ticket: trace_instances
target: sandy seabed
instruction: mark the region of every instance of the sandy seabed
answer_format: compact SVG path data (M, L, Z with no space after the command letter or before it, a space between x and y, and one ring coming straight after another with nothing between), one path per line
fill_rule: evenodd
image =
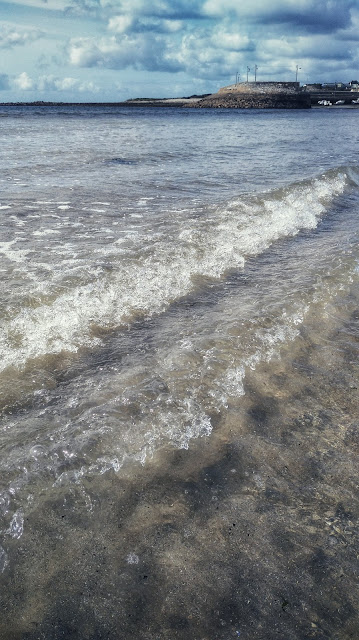
M314 307L295 341L282 350L280 359L262 364L246 375L245 394L220 414L211 417L215 429L210 437L191 442L189 450L161 450L153 460L142 466L85 479L83 484L45 492L43 502L28 514L22 539L8 541L10 562L1 577L1 640L132 640L227 640L238 638L248 640L343 640L359 638L358 589L358 458L359 446L358 415L359 331L358 291L353 288L327 311L326 324L316 318Z

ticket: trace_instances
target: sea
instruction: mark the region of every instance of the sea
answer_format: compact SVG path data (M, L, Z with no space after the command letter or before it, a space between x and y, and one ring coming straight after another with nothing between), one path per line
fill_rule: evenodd
M0 105L0 285L0 640L346 640L359 638L358 456L359 452L359 108L336 107L305 110L256 110L110 106Z

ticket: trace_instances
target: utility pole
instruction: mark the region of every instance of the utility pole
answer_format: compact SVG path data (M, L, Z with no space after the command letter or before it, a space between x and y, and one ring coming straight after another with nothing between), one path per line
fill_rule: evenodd
M247 84L248 82L248 75L250 71L250 69L247 65Z
M298 80L298 70L302 70L301 69L297 63L296 68L296 83Z
M254 75L255 81L256 83L256 75L258 68L259 67L255 64L254 71Z

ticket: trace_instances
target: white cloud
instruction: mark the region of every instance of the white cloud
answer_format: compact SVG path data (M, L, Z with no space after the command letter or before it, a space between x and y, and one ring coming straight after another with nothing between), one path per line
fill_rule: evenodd
M141 33L147 31L161 34L162 33L167 34L175 33L186 27L185 26L182 20L177 20L147 17L138 18L132 15L117 15L109 19L108 30L117 34Z
M135 15L159 15L168 12L168 2L160 0L154 0L150 3L146 0L132 0L129 2L126 0L67 0L66 7L66 11L74 15L95 15L104 18L114 14Z
M273 14L279 11L286 12L290 11L291 9L302 10L313 4L313 0L255 0L241 0L241 3L236 0L205 0L203 7L204 14L218 17L227 15L233 13L242 16L261 16Z
M245 80L247 66L259 65L258 79L294 79L296 64L300 64L303 82L309 76L348 80L348 75L355 77L358 66L359 17L358 0L150 0L46 0L8 0L20 8L21 3L37 10L22 12L22 20L28 20L27 27L5 22L0 31L0 48L12 51L7 57L7 75L0 76L0 89L10 80L11 88L37 92L45 99L46 93L62 92L67 97L80 92L92 94L98 90L95 82L101 84L101 96L117 95L116 84L119 76L124 83L120 91L133 94L132 87L141 95L156 95L156 86L160 95L174 87L186 87L186 93L203 93L233 81L238 71ZM41 38L41 46L31 44ZM90 75L84 68L93 69ZM40 19L34 23L34 14ZM166 72L162 79L160 72Z
M39 39L44 36L43 32L35 27L25 28L10 24L11 23L3 23L0 29L0 49L9 49L21 45L25 45Z
M68 58L71 65L79 67L103 67L113 69L133 68L138 70L143 69L151 71L185 71L193 78L213 78L231 75L241 62L243 55L254 50L255 46L252 40L233 26L221 26L213 28L200 28L187 32L176 31L180 26L178 22L165 21L165 28L171 27L172 32L140 31L134 30L140 28L137 21L124 20L122 16L115 16L108 26L115 31L114 35L101 38L77 38L70 41L68 49ZM130 29L129 34L124 31Z
M27 6L37 8L60 11L65 9L68 3L67 0L12 0L12 3L15 4Z
M18 76L14 79L14 82L15 86L21 90L29 90L33 89L34 85L33 80L28 76L27 72L24 71Z
M69 90L73 89L79 83L76 79L69 77L61 78L57 78L51 75L47 76L43 75L44 76L40 76L36 84L36 88L40 91L58 91Z
M119 4L120 8L123 13L147 15L157 15L162 14L168 12L168 3L164 0L154 0L150 3L146 0L120 0Z
M133 17L128 15L120 15L112 17L109 21L108 27L110 31L117 33L124 33L128 31L132 28L134 21Z
M236 51L240 51L252 49L254 48L254 44L246 34L241 34L237 28L229 30L224 26L214 30L214 31L211 37L211 41L215 47L222 49Z
M174 33L180 31L184 26L184 24L182 20L170 20L166 19L162 21L162 25L164 30L170 33Z
M342 46L341 42L335 42L331 37L320 35L312 37L300 37L286 39L282 38L269 38L261 42L257 48L257 57L258 65L261 61L268 65L272 65L274 60L281 61L281 64L288 64L292 60L299 60L303 66L307 67L309 59L314 64L320 64L319 60L326 64L333 59L340 61L350 60L351 56L350 51Z
M127 68L144 69L154 71L176 71L180 69L179 65L171 54L171 48L168 42L161 36L145 32L137 34L124 34L119 37L113 36L99 39L89 38L74 39L69 42L68 55L70 64L79 67L104 67L112 69L123 69Z
M84 82L80 82L78 85L78 90L81 92L98 93L101 89L91 81L86 81Z
M351 23L351 10L357 6L357 0L255 0L205 0L202 8L203 13L211 17L222 18L232 15L260 24L280 25L282 29L285 23L292 31L314 33L335 33L341 28L349 27Z
M245 64L246 50L251 46L247 39L236 39L229 33L222 33L222 38L225 34L228 48L218 47L218 40L221 36L219 32L211 33L205 33L195 32L183 36L179 49L173 52L176 60L181 66L181 68L194 78L221 79L224 77L230 78L234 71Z
M200 9L203 0L176 0L176 3L172 0L148 0L119 0L113 3L113 8L117 8L117 13L139 16L150 16L167 18L174 17L187 18L196 15L200 15Z
M118 0L67 0L65 9L66 13L76 16L89 16L106 17L110 13L114 13L118 4Z
M69 14L84 16L94 15L102 19L111 19L117 16L128 16L137 19L151 18L156 19L185 20L202 17L201 8L204 0L99 0L68 0L68 5L66 9Z
M59 77L52 75L45 75L39 76L36 80L29 77L27 73L23 72L14 79L13 83L16 88L25 91L31 90L43 93L50 92L68 92L72 93L81 92L97 93L99 91L99 87L92 81L85 81L71 77ZM0 77L0 88L1 86L1 75Z
M312 14L317 15L318 10L323 14L341 10L346 11L350 8L356 6L356 0L255 0L241 0L241 3L236 0L205 0L203 4L203 13L210 15L221 16L232 12L242 16L253 16L260 20L263 16L267 16L271 15L275 16L281 14L285 16L293 14L303 14L307 15Z

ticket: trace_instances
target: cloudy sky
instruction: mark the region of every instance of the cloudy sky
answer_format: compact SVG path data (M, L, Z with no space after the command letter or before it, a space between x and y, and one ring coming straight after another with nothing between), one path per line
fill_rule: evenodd
M257 65L257 80L294 80L298 64L300 82L350 81L359 77L359 0L9 0L5 2L0 1L0 101L45 100L68 101L114 101L137 97L169 97L213 92L222 86L235 82L237 72L244 81L249 67L249 79L254 80L253 69Z

